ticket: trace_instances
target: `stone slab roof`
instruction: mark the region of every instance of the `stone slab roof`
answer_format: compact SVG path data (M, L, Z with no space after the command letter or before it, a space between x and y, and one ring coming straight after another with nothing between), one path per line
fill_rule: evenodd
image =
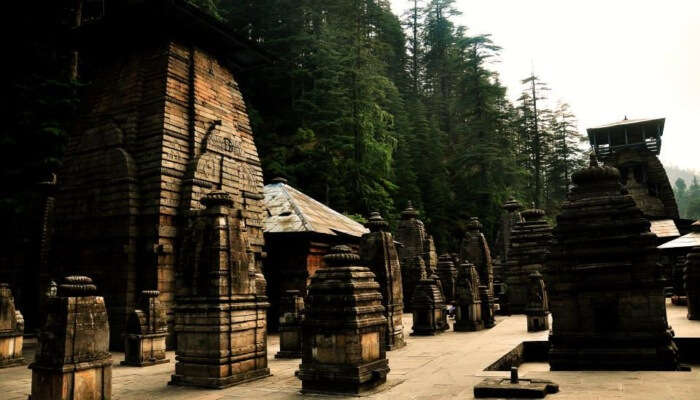
M282 182L268 184L264 186L264 202L267 214L263 224L265 233L311 232L335 236L339 234L344 234L359 237L370 231L361 224L319 202L305 194Z
M665 243L657 247L659 249L666 249L687 248L700 246L700 221L697 221L691 225L691 232L687 234Z
M677 228L673 219L664 219L662 220L658 220L650 221L651 223L650 231L655 234L660 238L672 238L679 237L680 233Z

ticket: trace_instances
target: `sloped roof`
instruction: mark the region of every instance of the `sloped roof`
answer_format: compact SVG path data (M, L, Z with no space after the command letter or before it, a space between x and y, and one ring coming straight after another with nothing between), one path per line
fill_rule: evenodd
M659 249L669 249L682 248L695 247L700 246L700 221L696 221L691 227L692 231L689 233L680 237L665 243L657 247Z
M656 220L650 221L651 223L650 231L656 234L660 238L668 238L679 237L680 233L677 228L673 219L665 219L661 220Z
M317 201L283 182L276 182L264 186L264 201L267 213L263 225L264 233L311 232L332 235L344 234L352 236L359 237L370 231L359 223Z
M651 123L660 123L663 125L665 121L665 118L655 118L651 119L626 119L619 121L599 126L590 128L588 128L588 131L603 129L619 127L619 126L632 125Z

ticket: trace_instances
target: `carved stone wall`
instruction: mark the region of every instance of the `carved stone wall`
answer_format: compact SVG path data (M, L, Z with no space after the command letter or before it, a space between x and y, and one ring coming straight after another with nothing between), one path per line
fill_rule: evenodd
M396 233L396 240L402 245L397 249L401 267L403 291L404 311L411 311L411 300L415 286L420 279L420 268L416 262L416 257L422 257L425 265L427 264L424 255L428 238L423 222L418 217L418 211L413 208L410 202L407 207L402 213Z
M0 283L0 368L24 364L23 349L24 320L22 314L15 307L14 301L11 290L8 284Z

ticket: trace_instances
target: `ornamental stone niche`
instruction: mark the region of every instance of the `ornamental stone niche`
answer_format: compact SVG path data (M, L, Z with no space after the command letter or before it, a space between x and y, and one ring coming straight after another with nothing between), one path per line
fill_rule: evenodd
M456 283L458 272L454 265L452 258L449 254L444 254L439 257L437 268L437 271L441 284L446 303L453 303L455 300Z
M541 271L549 251L552 239L552 228L544 218L545 212L540 209L528 209L521 212L524 221L515 224L511 233L511 244L506 265L505 280L507 287L507 297L508 303L507 308L510 313L524 313L527 302L527 290L529 282L529 276L532 272Z
M264 58L242 39L231 33L227 27L187 1L177 0L105 0L107 12L103 18L82 25L75 33L81 60L81 78L88 82L74 128L69 136L62 169L58 171L58 186L55 202L55 235L52 241L51 265L39 272L41 293L52 277L74 271L91 275L104 294L109 311L112 347L123 347L122 337L129 314L136 307L140 291L148 289L159 290L169 325L169 347L173 347L173 307L175 303L177 252L185 232L188 212L201 208L199 201L205 193L214 189L228 193L241 213L247 232L250 258L258 273L259 293L264 294L262 274L263 236L263 198L262 171L243 97L234 74L240 69L250 69L264 62Z
M22 351L23 347L24 321L21 312L15 308L14 299L9 285L5 283L0 283L0 368L15 366L24 364L24 360Z
M360 247L360 256L363 264L369 267L374 273L379 284L382 297L382 303L385 308L385 317L387 318L386 347L388 351L405 346L402 320L403 312L403 291L401 278L401 268L392 235L388 230L388 224L379 213L374 212L370 216L367 225L371 232L363 235Z
M425 265L421 257L417 257L416 263L421 270L421 277L416 286L411 301L413 308L413 326L411 335L417 335L422 336L439 334L450 327L447 323L446 304L440 287L439 280L436 275L427 276Z
M48 298L46 308L46 323L40 330L35 361L29 367L32 371L31 400L73 400L86 399L107 400L111 398L111 376L112 358L108 351L109 337L109 324L104 299L96 294L96 287L90 278L83 276L67 276L59 286L57 296Z
M418 211L413 208L411 202L409 201L406 209L402 212L396 233L396 240L402 245L397 249L401 267L403 291L404 311L411 311L411 305L410 301L417 283L420 279L420 267L416 263L416 257L423 258L427 234L423 222L418 219Z
M257 275L254 255L249 253L248 237L242 210L237 208L231 196L222 191L212 191L202 198L204 210L192 213L181 251L180 260L182 264L178 270L177 279L177 302L175 308L175 329L177 340L175 373L170 384L222 388L269 376L270 372L267 366L266 311L269 305L263 296L257 295Z
M461 252L460 256L462 260L468 260L476 266L480 278L480 282L488 287L489 292L493 294L493 266L489 246L481 230L483 226L477 217L472 217L467 226L467 230L461 244Z
M650 223L620 183L620 173L615 167L599 166L593 156L590 166L573 174L572 181L574 185L562 207L554 233L554 241L545 273L553 322L550 338L549 362L552 370L678 370L678 351L672 340L673 332L667 322L664 292L664 282L657 262L656 235L650 232Z
M304 300L299 290L286 290L285 295L280 298L280 313L279 322L280 344L280 350L275 356L275 358L302 358L302 324L304 317Z
M158 290L143 290L141 294L138 308L131 313L127 322L127 330L124 336L125 344L125 360L120 364L142 367L170 362L166 357L166 344L167 326L165 310L158 299L159 294Z
M687 305L688 309L687 318L691 320L700 320L700 247L693 247L686 257L686 263L684 276L685 280L685 285L687 296Z
M528 302L525 311L527 318L527 330L530 332L549 330L549 307L548 298L542 275L537 270L529 275L528 296Z
M464 262L459 266L456 288L456 316L454 326L454 331L475 331L483 329L482 313L482 309L479 290L480 285L478 273L475 266L468 262Z
M348 246L341 245L333 247L330 254L323 257L327 266L316 271L309 286L307 298L306 318L303 323L303 358L296 375L302 382L302 393L321 392L359 394L384 383L389 370L384 337L387 324L378 283L369 268L360 266L360 257L352 252Z

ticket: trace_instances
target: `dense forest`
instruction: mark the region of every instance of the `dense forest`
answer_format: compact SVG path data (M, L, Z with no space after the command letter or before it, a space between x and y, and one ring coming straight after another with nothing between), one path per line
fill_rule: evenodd
M675 180L674 191L679 210L680 216L684 218L700 220L700 183L697 177L695 175L690 182L686 182L683 178L680 177Z
M246 98L266 179L283 175L294 186L338 210L360 219L376 209L394 222L409 200L418 208L440 251L456 247L469 216L481 217L488 234L493 237L503 203L512 195L528 206L534 204L554 216L566 192L571 172L580 166L584 155L575 117L568 105L547 100L548 88L541 78L523 70L522 94L512 102L491 66L498 61L500 47L487 35L474 35L454 21L460 13L453 0L407 0L412 8L403 16L393 14L388 0L190 0L268 54L271 62L237 76ZM5 181L0 211L14 225L33 215L28 199L36 184L60 166L62 152L81 88L90 83L81 81L76 54L66 46L63 34L82 20L77 5L92 6L100 2L57 1L39 9L28 9L29 5L15 4L18 22L34 28L12 41L13 62L7 108L13 117L4 127L2 138L2 177Z

